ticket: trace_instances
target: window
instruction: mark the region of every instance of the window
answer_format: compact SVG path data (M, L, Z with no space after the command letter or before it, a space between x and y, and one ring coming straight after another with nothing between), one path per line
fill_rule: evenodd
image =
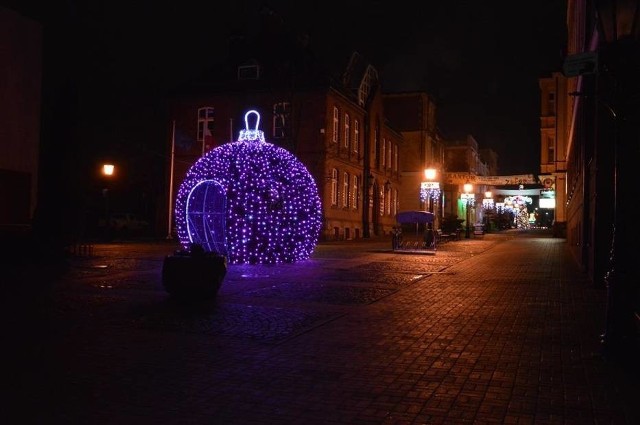
M549 113L551 115L555 115L556 104L555 99L555 93L553 92L549 92L547 97Z
M343 175L343 182L342 201L342 205L345 209L349 207L349 187L350 181L349 174L345 172Z
M198 109L197 140L202 146L202 152L203 154L213 147L213 140L215 116L215 111L213 107L202 107Z
M379 168L379 151L378 153L379 147L379 134L377 126L374 132L374 136L373 157L373 165L374 163L376 168Z
M350 140L350 117L348 113L345 113L344 122L344 146L348 151Z
M555 159L555 142L553 137L549 136L547 138L547 163L551 164L554 163Z
M391 169L392 167L392 159L391 161L392 155L392 144L390 140L387 144L387 154L386 152L387 158L387 168Z
M386 215L390 215L391 213L391 193L392 193L391 189L386 189L385 192L385 211Z
M371 90L371 86L374 84L377 79L377 74L376 69L369 65L360 84L358 92L358 100L360 106L364 106L368 98L369 94Z
M333 112L333 126L332 141L337 144L339 137L339 133L338 135L339 129L339 111L337 107L334 107Z
M357 210L358 209L359 201L359 181L358 176L353 175L355 176L352 176L352 192L351 190L352 198L352 208Z
M331 187L331 204L332 206L336 206L338 202L338 170L334 168L333 170L332 168Z
M398 198L398 193L397 189L394 189L393 192L393 198L392 213L394 217L396 216L398 211L397 212Z
M212 107L202 107L198 109L198 118L201 119L213 119L214 117L214 108Z
M394 152L393 155L393 169L394 171L398 171L398 147L396 143L393 147Z
M285 138L288 134L288 129L290 114L290 102L281 102L273 105L273 138L278 139Z
M384 138L382 138L381 151L381 167L384 169L386 165L386 139Z
M354 121L354 137L353 149L356 154L359 150L360 138L359 126L359 122L356 118Z
M260 66L256 64L249 65L238 66L238 80L255 80L260 79L260 75L261 71Z

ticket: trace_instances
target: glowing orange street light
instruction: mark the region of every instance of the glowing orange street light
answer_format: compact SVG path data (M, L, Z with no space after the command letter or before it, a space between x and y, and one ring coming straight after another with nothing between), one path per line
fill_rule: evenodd
M428 181L434 181L436 177L436 169L430 168L424 170L425 177L427 180Z
M110 236L109 234L110 220L109 195L109 188L105 187L102 191L104 199L105 207L105 238L108 240ZM114 175L115 171L115 165L108 163L102 165L101 171L103 176L110 178ZM107 186L106 182L104 186Z
M115 166L112 164L103 164L102 169L102 174L106 176L111 176L113 175L115 170Z

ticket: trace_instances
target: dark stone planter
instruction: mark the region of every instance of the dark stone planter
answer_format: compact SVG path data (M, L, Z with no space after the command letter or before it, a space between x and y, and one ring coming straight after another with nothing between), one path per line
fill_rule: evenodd
M189 300L208 299L215 298L227 271L227 261L226 257L213 253L207 253L198 249L189 251L179 251L172 255L165 257L162 272L162 282L165 289L170 295L176 298Z

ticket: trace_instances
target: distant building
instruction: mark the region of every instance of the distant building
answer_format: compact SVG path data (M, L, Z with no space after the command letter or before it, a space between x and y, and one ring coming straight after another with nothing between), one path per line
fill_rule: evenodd
M390 235L398 210L401 185L399 164L403 140L403 136L388 124L385 116L381 90L376 69L358 54L354 52L340 77L332 77L309 61L303 46L297 46L293 43L285 59L274 60L267 49L262 55L238 55L225 71L216 75L210 74L176 91L169 101L169 113L177 131L185 135L189 143L176 143L174 159L172 193L176 193L187 171L203 153L224 143L235 141L245 125L243 118L246 110L255 109L262 115L260 129L264 131L267 141L287 149L303 162L316 181L323 206L323 223L321 238L325 240L343 240Z
M539 79L539 83L541 99L540 132L541 161L539 178L553 201L554 206L552 210L554 219L553 223L554 235L566 237L567 215L567 156L569 148L571 115L572 117L573 102L569 102L569 88L575 89L575 83L558 72L554 72L550 75Z
M496 175L498 167L498 157L495 151L486 148L480 149L477 141L472 135L468 134L462 137L452 138L445 141L444 167L448 177L452 174L461 175L467 174L471 176L485 176ZM474 199L468 206L461 196L464 192L464 183L455 178L453 182L448 182L446 178L443 186L444 208L445 214L451 214L466 219L466 211L469 206L472 224L482 221L482 204L485 192L491 190L491 186L483 184L474 184L472 195Z
M421 210L429 208L420 197L421 182L425 181L424 169L431 168L436 170L436 181L440 182L442 178L444 159L444 143L438 131L436 116L437 106L433 97L424 92L404 92L400 93L385 93L383 97L386 115L391 125L401 133L405 141L400 163L400 168L403 186L400 200L403 210ZM435 205L431 205L437 215L441 215L441 202L437 202Z

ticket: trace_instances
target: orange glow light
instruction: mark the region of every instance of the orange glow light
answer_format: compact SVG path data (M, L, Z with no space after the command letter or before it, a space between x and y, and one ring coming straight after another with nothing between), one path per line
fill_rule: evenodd
M102 173L107 176L110 176L114 174L114 172L115 166L112 164L104 164L102 168Z

